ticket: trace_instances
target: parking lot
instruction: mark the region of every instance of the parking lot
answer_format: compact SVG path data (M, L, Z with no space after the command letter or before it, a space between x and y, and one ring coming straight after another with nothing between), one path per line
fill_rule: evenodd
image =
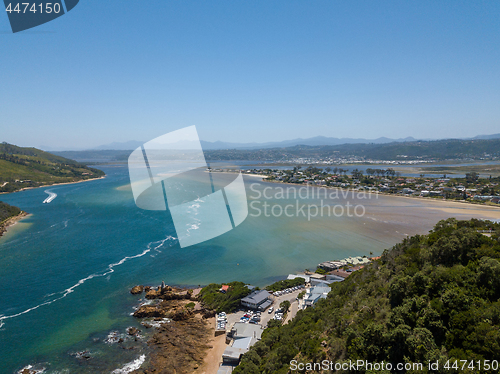
M266 327L269 321L275 317L275 312L283 301L288 300L291 305L286 318L283 323L287 322L295 316L298 310L298 303L296 299L299 293L305 290L305 288L300 288L296 290L291 290L288 292L281 292L280 296L272 294L269 299L273 301L273 303L270 308L260 313L260 321L256 321L260 326ZM245 309L244 310L240 310L234 313L227 314L227 319L226 326L229 327L236 322L243 322L250 323L250 321L255 320L253 317L258 312ZM272 311L270 314L269 311L272 307Z
M267 313L269 309L262 313L261 326L267 326L267 323L273 318L275 314L275 310L279 308L280 303L286 300L290 302L291 306L287 316L287 319L283 322L285 322L294 317L297 312L298 308L298 304L296 299L299 293L305 290L305 288L299 288L301 289L291 291L288 293L284 293L279 296L274 296L273 294L270 298L274 301L272 305L273 311L272 313Z

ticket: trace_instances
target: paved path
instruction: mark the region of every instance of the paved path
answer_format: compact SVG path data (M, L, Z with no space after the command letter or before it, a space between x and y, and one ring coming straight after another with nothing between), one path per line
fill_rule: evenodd
M288 323L289 321L295 317L298 311L298 303L295 299L295 301L291 303L291 306L289 311L287 314L286 321L285 319L284 324Z

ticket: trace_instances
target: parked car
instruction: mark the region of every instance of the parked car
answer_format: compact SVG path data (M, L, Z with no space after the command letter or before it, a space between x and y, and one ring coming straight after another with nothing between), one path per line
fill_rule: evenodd
M268 311L269 315L270 314L273 312L274 308L272 307L270 307Z

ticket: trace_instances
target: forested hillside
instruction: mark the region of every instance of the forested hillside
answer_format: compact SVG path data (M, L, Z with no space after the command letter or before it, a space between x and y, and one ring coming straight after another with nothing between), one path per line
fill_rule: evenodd
M21 214L26 215L26 213L22 212L19 208L0 201L0 236L2 236L6 230L7 226L12 223L12 222L11 218L15 217L19 218L22 217Z
M360 368L335 371L318 369L289 371L291 361L310 363L326 360L336 363L363 360L373 363L423 363L423 368L405 371L417 373L428 372L428 363L438 361L439 369L431 372L448 373L498 373L498 367L493 360L500 360L500 225L476 220L466 221L449 220L439 222L429 235L411 237L384 253L380 260L354 273L344 281L333 284L327 299L319 302L315 307L300 311L288 325L266 328L262 339L245 355L234 373L259 374L295 373L370 372ZM493 229L491 234L484 235L483 230ZM371 372L390 373L386 369Z
M0 143L0 192L13 192L28 187L36 187L49 184L73 182L100 177L105 174L100 170L88 167L75 161L33 148L25 148L16 146L6 143Z
M1 201L0 202L0 224L9 218L19 215L22 211L18 208L10 205Z

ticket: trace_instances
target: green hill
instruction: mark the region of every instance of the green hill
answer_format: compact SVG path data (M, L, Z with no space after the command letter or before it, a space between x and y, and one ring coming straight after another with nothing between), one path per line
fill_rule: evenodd
M20 147L6 143L0 143L0 192L11 192L30 187L36 187L53 184L75 182L83 180L96 178L104 176L104 172L100 170L88 167L75 161L34 148L26 148Z
M381 259L354 273L344 281L333 284L327 299L319 301L315 307L300 311L288 325L268 327L260 340L243 357L240 365L232 373L262 374L299 373L390 373L388 370L368 370L364 367L343 366L347 370L328 370L319 367L299 370L298 363L320 363L324 360L338 364L362 360L371 363L409 364L408 370L396 371L394 365L392 372L421 373L497 373L500 355L500 225L476 220L464 221L450 219L438 223L430 235L410 237L384 253ZM477 231L494 228L490 238ZM428 370L429 361L440 365L437 370ZM421 362L424 367L413 366Z

